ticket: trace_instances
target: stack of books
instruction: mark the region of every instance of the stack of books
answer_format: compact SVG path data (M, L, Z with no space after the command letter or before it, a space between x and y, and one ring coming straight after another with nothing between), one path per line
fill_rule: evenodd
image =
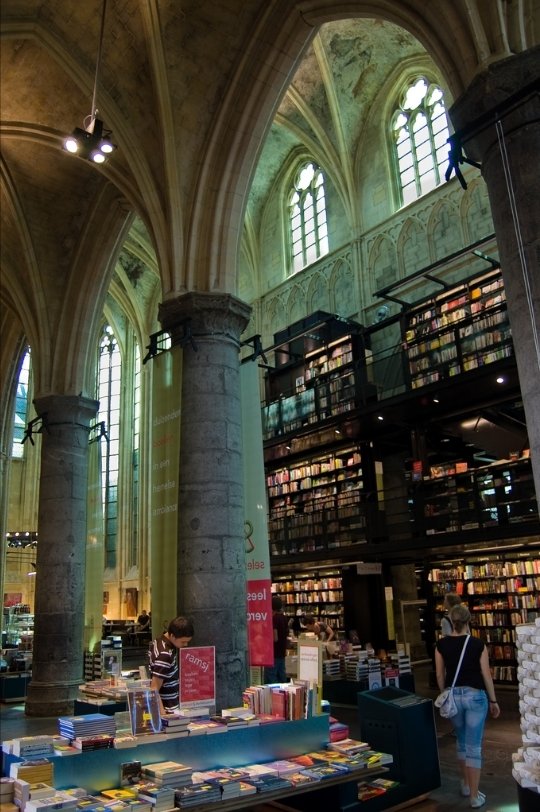
M158 786L156 783L145 782L134 785L134 787L137 791L137 799L144 800L150 802L152 806L152 812L163 812L174 808L175 800L175 788L168 786Z
M138 795L137 791L133 787L123 786L125 787L102 790L102 795L109 801L123 801L121 802L131 801L137 799Z
M203 728L206 734L226 733L228 729L227 726L220 721L216 721L212 719L202 719L197 722L192 722L188 725L191 734L192 729L195 734L201 733Z
M13 804L14 790L14 785L15 779L7 777L2 777L0 780L0 809L7 809L9 804Z
M56 791L53 795L40 799L30 800L26 803L24 808L25 812L57 812L59 809L62 812L74 812L77 808L77 799L66 793Z
M114 736L106 734L92 734L94 735L80 736L75 737L72 741L72 746L81 752L85 752L93 750L113 748L114 744Z
M221 713L221 717L227 718L241 719L245 721L248 726L260 724L259 719L257 715L253 712L251 708L242 706L228 709L223 709Z
M80 796L76 796L77 806L77 812L106 812L105 801L98 797L90 795L82 795Z
M30 758L47 757L54 754L53 736L47 735L38 735L19 738L12 741L12 754L24 758Z
M271 761L265 764L266 767L270 768L279 775L287 777L291 774L298 772L298 765L292 761L287 759L276 759L278 760Z
M60 735L70 740L104 734L114 737L116 731L116 727L114 717L105 714L97 713L83 715L64 717L58 717L58 724Z
M315 780L323 780L336 777L339 777L349 772L349 767L341 763L325 762L327 763L316 765L305 769L304 773Z
M104 812L153 812L152 804L148 801L139 798L133 799L126 799L124 800L118 799L109 801L105 803L105 808ZM100 812L98 809L96 812Z
M177 737L188 736L190 731L188 727L189 723L189 718L175 715L166 715L161 717L161 732L167 734L174 735Z
M222 725L227 729L231 729L242 728L248 727L248 723L245 719L241 717L231 716L225 716L215 715L209 718L213 721Z
M217 769L202 771L194 771L192 775L192 781L194 784L201 783L214 783L223 786L227 785L232 782L238 782L241 780L247 780L248 775L243 768L215 768Z
M257 793L261 793L284 789L292 786L291 782L287 779L276 774L268 774L257 777L251 777L248 783L249 783L256 788Z
M408 674L412 673L411 662L410 656L401 652L390 654L392 663L396 665L399 671L399 674Z
M315 779L308 775L303 771L299 771L287 774L287 779L293 787L301 787L307 784L314 783Z
M369 743L354 739L355 738L347 738L337 742L332 742L327 745L329 750L338 752L348 756L356 755L358 753L370 749Z
M330 738L330 742L336 742L347 739L349 736L349 727L345 724L340 722L332 717L330 717L329 732Z
M323 668L323 678L326 680L339 680L341 677L341 664L339 659L330 659L326 660L323 660L322 666Z
M246 765L241 768L247 773L247 779L248 783L253 778L257 778L269 775L279 776L279 774L277 770L270 765L270 763L256 763L252 764Z
M211 708L208 706L195 706L191 707L184 707L177 709L173 714L182 718L194 719L204 717L208 717L211 712Z
M199 783L199 784L182 787L175 792L175 806L181 808L186 808L209 803L217 802L221 800L221 790L217 785L209 783Z
M146 765L143 768L143 780L148 779L158 786L165 787L173 787L178 788L191 783L192 777L192 768L178 762L172 761L164 761Z
M43 783L50 785L54 785L53 774L53 763L44 757L40 759L27 760L20 762L15 762L10 765L10 777L23 780L31 784Z
M19 809L24 810L27 803L31 800L39 800L50 797L56 794L56 790L50 785L43 782L31 783L21 779L15 779L13 783L13 802Z

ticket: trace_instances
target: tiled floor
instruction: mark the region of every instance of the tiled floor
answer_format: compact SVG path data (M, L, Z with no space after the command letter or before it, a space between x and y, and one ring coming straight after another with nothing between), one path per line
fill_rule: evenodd
M483 808L484 812L519 812L517 787L512 775L512 755L521 744L517 690L498 688L497 692L502 712L498 720L488 719L484 741L484 766L482 771L481 788L487 797L487 803ZM455 757L455 739L452 735L451 722L440 719L436 713L438 743L442 780L442 786L431 793L428 799L406 807L415 812L451 812L469 809L469 801L459 796L459 780ZM1 738L6 739L22 735L29 735L47 732L56 732L56 718L38 719L24 717L24 705L0 705ZM360 723L356 707L333 705L332 714L349 725L351 736L360 738ZM415 668L415 678L416 694L433 698L437 692L428 685L428 670L422 666Z
M497 694L501 708L501 716L496 720L489 718L486 724L483 752L484 758L480 787L487 797L486 805L482 809L486 812L519 812L517 787L512 775L512 755L522 743L519 717L517 689L497 687ZM428 799L411 805L406 808L415 812L450 812L470 809L469 800L459 795L459 776L455 755L455 738L452 734L452 723L443 719L435 712L441 774L441 787L430 794ZM416 694L434 699L438 691L429 686L429 669L423 666L414 668ZM360 737L360 723L355 709L335 707L331 710L335 716L348 723L353 737Z

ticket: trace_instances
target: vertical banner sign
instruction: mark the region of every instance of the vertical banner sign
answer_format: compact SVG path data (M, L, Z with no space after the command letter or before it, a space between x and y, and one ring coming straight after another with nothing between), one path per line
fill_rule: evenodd
M270 571L266 492L264 473L264 466L261 413L257 362L249 361L241 365L241 391L243 438L245 530L247 613L250 666L272 665L274 660L273 653L273 635L271 597L271 575Z
M87 531L85 559L85 597L84 646L86 650L92 651L102 638L104 551L104 524L101 473L101 438L90 442L88 449L87 517Z
M204 647L190 647L179 649L179 703L181 707L214 706L216 702L215 691L215 647L211 646Z
M177 546L180 430L182 370L182 348L175 347L154 357L152 361L152 415L151 430L150 503L150 572L152 588L151 601L152 625L154 635L158 635L177 614Z

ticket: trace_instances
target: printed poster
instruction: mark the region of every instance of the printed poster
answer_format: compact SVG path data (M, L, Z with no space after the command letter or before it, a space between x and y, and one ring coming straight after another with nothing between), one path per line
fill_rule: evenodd
M179 649L179 668L180 676L179 701L180 707L187 707L200 705L205 706L215 705L216 700L215 693L215 647L211 646L204 647L188 647Z
M177 572L178 480L180 441L182 364L183 352L181 347L175 347L154 357L151 362L152 376L152 412L150 486L151 502L150 517L151 527L150 564L152 589L151 602L152 626L154 634L159 634L177 614Z
M242 412L245 510L246 595L248 639L250 666L274 665L271 596L271 583L267 515L267 501L264 469L261 410L258 377L258 367L256 361L247 361L240 366Z

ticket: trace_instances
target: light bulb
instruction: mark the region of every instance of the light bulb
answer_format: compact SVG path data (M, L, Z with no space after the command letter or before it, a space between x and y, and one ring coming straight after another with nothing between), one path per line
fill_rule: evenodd
M77 139L73 136L68 136L64 141L64 146L67 151L73 154L77 153L79 149L79 144Z

